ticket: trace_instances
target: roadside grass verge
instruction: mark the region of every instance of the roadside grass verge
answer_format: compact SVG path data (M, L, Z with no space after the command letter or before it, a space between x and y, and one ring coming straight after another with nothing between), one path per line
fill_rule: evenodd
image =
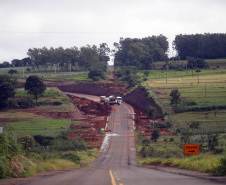
M98 153L98 149L94 148L92 149L87 149L87 151L74 151L60 152L55 152L55 154L56 158L52 158L44 160L36 159L39 157L35 156L29 156L28 159L30 159L30 163L29 167L32 175L33 174L40 172L53 170L57 170L66 168L70 168L75 167L77 168L87 164L91 162L97 157ZM76 163L72 161L65 159L61 159L56 156L58 155L65 154L67 153L73 153L77 155L80 159L79 163Z
M213 173L215 169L219 166L220 162L220 159L224 156L222 155L214 155L210 153L206 153L206 154L195 155L191 156L187 156L183 158L170 158L166 159L160 158L148 158L140 161L140 164L143 165L149 165L157 163L161 163L162 166L177 166L178 168L192 170L196 171L209 173Z
M159 138L157 142L150 142L150 144L142 144L142 139L150 139L150 137L142 137L137 129L135 132L137 155L137 159L138 165L155 165L177 167L183 169L193 170L196 171L210 173L214 173L217 168L220 164L220 160L225 156L226 152L225 150L222 154L214 154L210 152L202 153L198 155L192 155L188 156L188 155L184 156L183 151L183 145L180 140L177 136L163 136ZM222 135L220 142L226 137ZM170 140L174 140L171 143Z
M30 169L31 174L35 174L36 173L46 171L55 170L74 167L78 167L81 166L71 161L63 159L49 159L45 161L39 161L33 162L32 160L29 171Z

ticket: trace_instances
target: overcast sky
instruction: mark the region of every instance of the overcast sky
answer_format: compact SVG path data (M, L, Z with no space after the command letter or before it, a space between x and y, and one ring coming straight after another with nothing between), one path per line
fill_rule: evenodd
M110 48L113 48L113 42L119 42L120 37L140 38L162 34L169 38L170 48L176 34L215 33L226 33L226 0L0 0L0 63L4 61L11 62L12 59L21 59L27 57L27 50L34 47L41 48L45 46L49 48L51 46L55 48L61 46L65 48L69 48L75 46L79 47L88 45L98 45L102 43L107 43Z

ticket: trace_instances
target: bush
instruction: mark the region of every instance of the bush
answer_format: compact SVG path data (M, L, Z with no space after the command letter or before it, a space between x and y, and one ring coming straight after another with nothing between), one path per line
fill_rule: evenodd
M85 142L84 141L80 139L76 140L69 140L71 139L67 140L61 139L59 138L54 140L52 145L50 146L50 150L63 151L73 150L78 151L84 150L85 151L87 150L87 146Z
M26 152L27 154L35 145L35 141L33 137L29 135L22 135L24 136L20 136L19 135L18 140L21 144L23 148Z
M213 173L213 175L218 176L225 176L226 174L226 157L225 157L220 160L220 164Z
M179 113L186 112L188 110L187 107L182 104L180 104L176 106L172 106L174 113Z
M166 127L169 128L173 127L172 126L172 123L169 121L166 122Z
M9 108L14 108L15 109L19 108L19 106L17 100L9 100L8 104L9 102Z
M168 141L173 142L174 140L174 138L170 138L170 140Z
M18 143L17 138L15 134L16 133L5 131L4 133L0 133L0 156L3 156L7 158L8 159L10 159L17 155L21 153L21 145Z
M88 74L88 78L93 79L91 80L97 81L101 79L106 79L106 77L103 71L99 69L95 69L91 70Z
M49 102L45 100L46 101L42 101L36 102L36 106L47 105L51 104Z
M142 144L147 146L150 145L150 140L148 139L143 139Z
M6 178L10 177L11 171L9 163L9 160L4 156L0 156L0 179Z
M60 101L55 101L51 104L56 105L62 105L62 102Z
M24 98L18 100L19 109L20 108L24 109L29 108L34 106L34 104L32 98L28 97L24 97Z
M49 136L48 136L37 135L33 136L36 142L42 146L50 146L54 140L54 138Z
M71 153L65 153L67 154L63 154L61 157L61 158L66 159L67 159L74 162L75 163L80 164L81 159L77 154Z
M155 123L155 127L158 128L167 128L167 125L166 125L162 123Z

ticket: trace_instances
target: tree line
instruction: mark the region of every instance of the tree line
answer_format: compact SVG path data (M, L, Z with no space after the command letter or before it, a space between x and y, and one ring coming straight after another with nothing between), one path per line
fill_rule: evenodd
M135 38L134 39L128 38L124 38L126 39L120 38L120 39L119 43L114 43L115 50L113 51L115 56L114 63L115 66L135 66L139 69L151 69L153 68L152 64L154 62L166 60L168 58L166 53L168 49L168 45L169 45L166 37L162 35L157 36L147 37L141 39Z
M167 38L163 35L158 36L154 36L142 38L120 38L119 43L115 42L112 52L106 43L102 43L98 47L94 45L92 46L88 45L80 48L76 47L66 48L61 47L55 48L52 47L48 48L45 47L41 48L29 48L27 54L29 56L21 60L15 59L11 61L11 64L6 61L0 64L0 68L9 67L31 66L35 71L39 71L41 66L47 69L50 65L51 71L56 67L62 71L67 71L71 70L78 71L106 68L106 64L110 59L110 55L114 56L114 66L135 66L139 69L154 69L154 62L161 61L168 61L169 59L167 54L169 46ZM222 58L226 57L226 34L213 33L215 34L205 33L207 34L177 35L173 42L173 46L177 53L176 57L184 60L188 57L207 59Z
M20 60L16 59L12 60L11 65L12 67L31 66L34 71L39 71L40 67L44 67L45 71L50 66L51 70L54 70L56 67L61 69L59 71L67 71L71 70L76 71L85 71L97 68L101 69L106 68L107 63L110 59L109 55L110 51L109 46L105 43L103 43L98 47L94 45L92 46L88 45L80 48L74 47L64 49L63 47L53 48L54 47L46 48L47 47L39 48L29 48L27 54L30 57ZM10 64L4 61L3 66L10 67Z
M174 49L178 52L178 56L182 59L186 59L188 57L200 58L207 59L223 58L226 57L226 34L224 33L221 34L217 33L212 34L208 33L204 33L206 34L185 35L179 34L181 35L176 35L175 39L173 43Z

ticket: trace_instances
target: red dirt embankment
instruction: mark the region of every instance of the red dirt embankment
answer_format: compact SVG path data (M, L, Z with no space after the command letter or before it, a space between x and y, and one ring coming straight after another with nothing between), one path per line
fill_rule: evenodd
M128 104L132 105L135 109L139 109L140 110L144 113L147 113L149 111L150 107L151 106L156 108L160 115L162 114L162 110L161 109L155 102L153 98L147 99L146 96L146 90L143 90L139 87L132 92L133 93L127 94L124 98L124 99Z
M107 83L96 82L98 83L89 84L85 84L69 85L71 86L66 85L58 87L60 90L68 92L81 93L100 96L101 95L103 95L108 96L113 94L123 96L123 100L127 103L133 106L134 110L136 114L136 121L135 119L136 124L136 128L140 130L142 135L146 136L150 136L152 132L152 121L149 117L147 113L151 106L156 108L160 115L162 114L162 110L161 109L155 102L153 98L146 99L146 90L141 90L143 89L139 87L134 90L134 91L124 96L118 92L123 89L124 89L123 84L117 84L111 83L105 84ZM166 128L162 129L161 127L160 132L161 136L168 135L175 135ZM164 123L164 119L163 116L159 116L159 117L155 119L155 122L160 122ZM80 110L81 112L85 109L80 107L81 101L78 102L76 101L75 102ZM89 110L86 114L90 114ZM87 105L91 105L88 102ZM76 100L77 99L75 97L74 100Z
M73 129L73 132L68 134L69 137L73 139L80 138L84 139L87 143L90 146L97 147L95 148L100 148L101 147L104 136L101 132L101 129L105 129L107 120L107 116L109 116L111 111L111 106L107 104L101 104L89 99L77 97L72 95L68 95L69 98L72 99L77 106L79 110L84 117L81 121L83 122L77 122Z

